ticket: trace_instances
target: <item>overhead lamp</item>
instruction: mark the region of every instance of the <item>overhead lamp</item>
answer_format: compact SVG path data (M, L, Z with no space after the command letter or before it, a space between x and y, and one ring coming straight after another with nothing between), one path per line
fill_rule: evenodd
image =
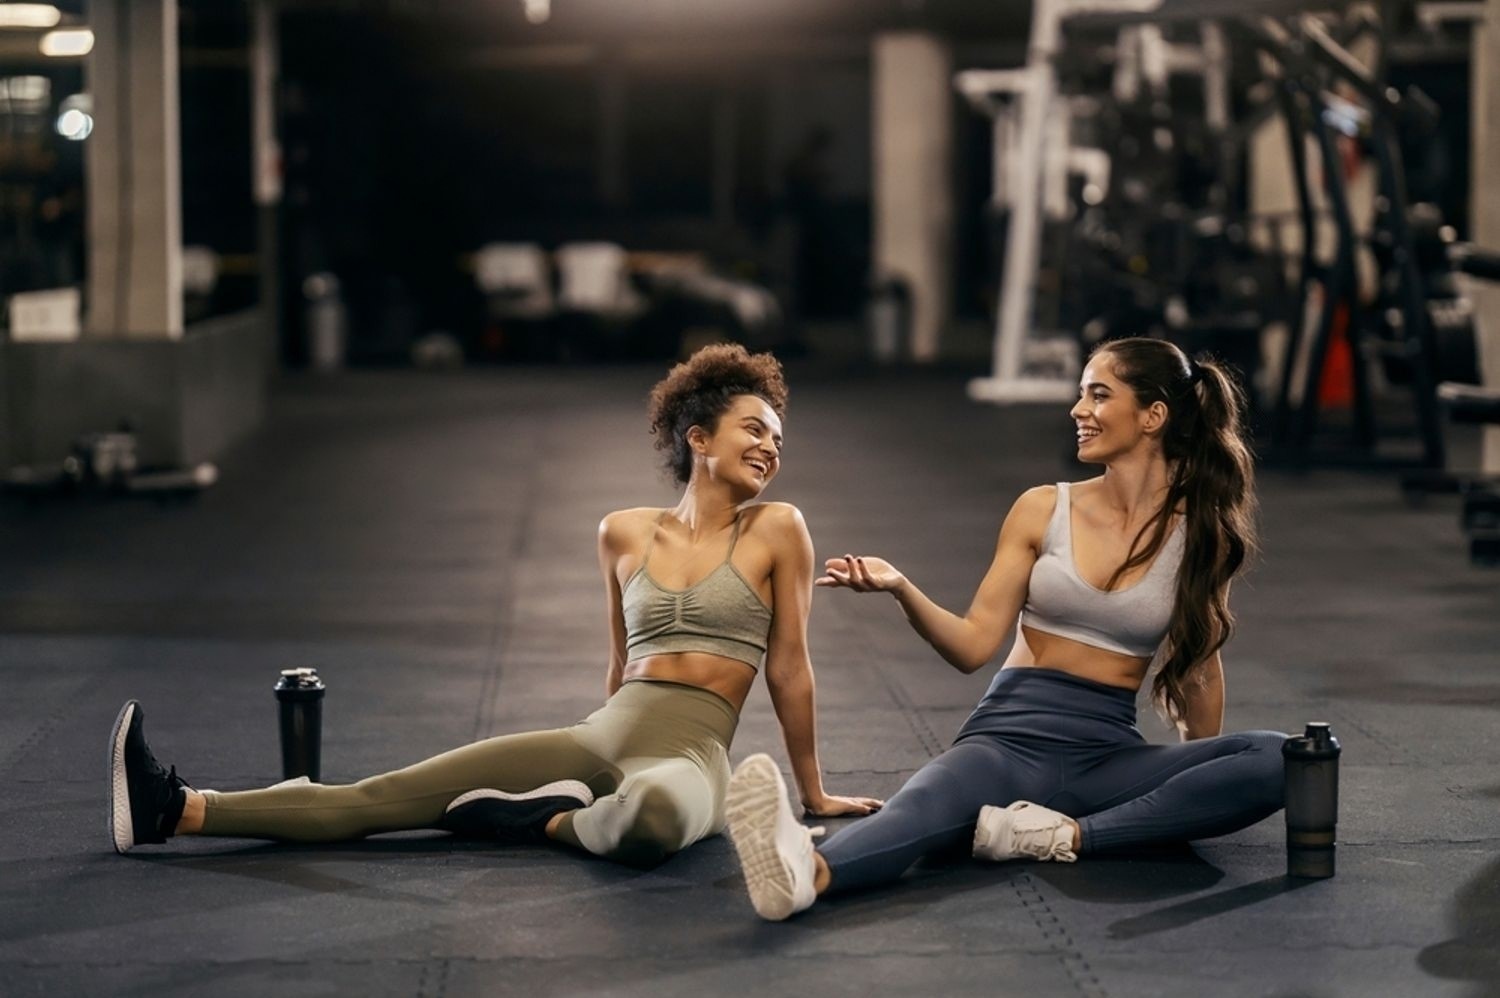
M94 122L91 116L81 110L74 108L61 113L56 120L55 127L58 134L67 139L74 141L81 141L87 138L92 131Z
M85 56L93 49L95 39L94 34L89 28L80 29L63 29L51 31L42 37L39 48L44 56L64 58Z
M54 124L56 132L64 138L74 141L82 141L88 137L94 126L92 99L90 94L81 93L72 95L63 100L59 107L59 114Z
M61 12L57 7L47 4L21 3L0 3L0 28L50 28L58 24L61 18Z
M543 24L551 17L550 0L523 0L525 16L529 23L536 24Z

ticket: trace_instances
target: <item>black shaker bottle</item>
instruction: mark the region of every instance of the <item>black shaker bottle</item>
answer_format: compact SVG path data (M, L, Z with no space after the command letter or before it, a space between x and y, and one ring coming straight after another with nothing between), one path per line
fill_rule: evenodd
M1327 722L1307 723L1305 735L1286 739L1282 750L1285 763L1285 816L1287 832L1288 876L1306 878L1326 878L1334 876L1338 793L1339 741L1332 736Z
M279 704L279 725L284 780L305 776L313 783L320 780L321 711L325 688L314 668L283 669L274 690Z

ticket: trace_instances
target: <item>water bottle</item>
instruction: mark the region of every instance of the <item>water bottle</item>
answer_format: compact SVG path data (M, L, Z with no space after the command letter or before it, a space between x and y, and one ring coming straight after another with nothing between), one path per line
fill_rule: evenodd
M1287 739L1282 750L1285 763L1285 778L1288 876L1304 878L1327 878L1335 875L1335 856L1340 745L1325 722L1308 723L1304 735Z
M304 776L314 783L320 781L321 710L325 687L314 668L283 669L274 688L279 705L280 740L284 779L289 780Z

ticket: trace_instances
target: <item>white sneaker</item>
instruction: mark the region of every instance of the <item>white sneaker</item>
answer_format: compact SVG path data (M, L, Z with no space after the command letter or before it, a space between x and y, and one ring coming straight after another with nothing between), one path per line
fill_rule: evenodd
M1077 859L1072 847L1074 827L1070 819L1063 814L1027 801L1017 801L1004 808L988 805L981 808L974 835L973 856L979 859L1002 861L1019 858L1073 862Z
M732 774L727 793L726 805L729 834L737 851L752 905L761 917L778 922L810 906L815 899L815 865L811 831L794 817L777 763L763 753L746 758Z

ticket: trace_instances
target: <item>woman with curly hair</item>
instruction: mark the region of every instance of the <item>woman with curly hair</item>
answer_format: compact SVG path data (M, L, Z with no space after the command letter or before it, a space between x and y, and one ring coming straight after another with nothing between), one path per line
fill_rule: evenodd
M969 674L986 665L1014 626L1017 638L989 688L947 751L920 769L875 817L838 832L818 849L787 807L778 772L765 756L753 756L736 769L729 794L730 826L753 904L761 916L777 921L807 907L821 894L893 882L919 857L970 843L976 858L1073 861L1081 854L1224 835L1279 811L1283 800L1282 734L1265 730L1221 736L1225 688L1220 650L1232 633L1228 588L1254 548L1253 464L1241 432L1244 395L1226 370L1206 359L1192 360L1165 340L1133 338L1104 343L1089 358L1072 411L1079 461L1104 465L1100 478L1033 488L1018 499L1001 527L994 559L965 615L944 610L884 559L851 556L830 560L816 585L892 594L913 628L954 668ZM1151 692L1180 730L1182 745L1148 745L1135 727L1136 697L1154 660L1161 662Z
M513 843L556 841L613 861L651 865L724 828L729 744L761 661L805 810L819 816L867 814L881 806L874 798L830 796L824 789L815 740L814 682L805 635L814 576L812 543L799 511L789 504L754 502L778 472L787 392L779 363L770 354L750 355L740 346L720 345L701 349L653 388L649 409L650 428L683 495L673 508L613 511L600 524L597 549L607 597L609 641L605 705L571 728L496 736L351 785L331 786L298 781L245 792L196 791L156 761L144 739L142 711L134 699L122 708L111 737L111 826L117 851L187 833L327 843L397 830L440 828L470 837Z

